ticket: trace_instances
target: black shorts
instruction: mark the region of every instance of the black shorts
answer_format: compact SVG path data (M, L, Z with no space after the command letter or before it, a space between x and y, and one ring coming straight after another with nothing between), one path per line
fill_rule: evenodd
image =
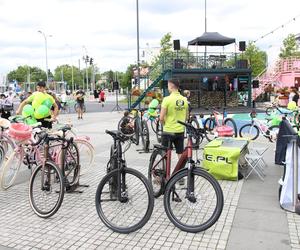
M41 126L45 128L52 129L52 122L50 121L45 121L45 119L49 119L47 120L51 119L51 116L41 119L37 119L37 122L41 122Z
M77 102L77 108L80 108L82 111L84 107L84 102Z
M169 140L171 143L171 147L174 144L176 151L177 154L181 154L184 150L184 133L175 133L175 135L162 135L162 145L166 147L170 146L169 145Z

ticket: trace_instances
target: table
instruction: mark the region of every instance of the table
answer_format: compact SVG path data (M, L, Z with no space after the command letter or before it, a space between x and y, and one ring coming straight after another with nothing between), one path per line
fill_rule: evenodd
M249 141L245 139L241 138L221 137L223 138L217 138L210 142L204 147L203 158L203 167L217 179L222 180L238 180L238 176L239 166L245 165L244 155L248 152L248 147Z

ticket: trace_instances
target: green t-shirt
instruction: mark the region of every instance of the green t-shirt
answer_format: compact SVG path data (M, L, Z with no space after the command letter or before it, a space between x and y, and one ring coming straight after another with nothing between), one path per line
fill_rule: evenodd
M51 106L55 103L55 102L54 98L50 95L46 93L35 91L37 92L35 92L27 98L27 102L32 104L33 108L36 109L43 104L46 100L50 102Z
M174 133L180 133L184 132L185 128L185 127L177 122L178 120L184 122L186 121L186 119L188 108L188 103L187 99L183 96L177 91L178 92L173 92L168 96L164 98L161 107L165 108L167 111L167 113L165 117L165 122L163 127L163 131L165 132Z

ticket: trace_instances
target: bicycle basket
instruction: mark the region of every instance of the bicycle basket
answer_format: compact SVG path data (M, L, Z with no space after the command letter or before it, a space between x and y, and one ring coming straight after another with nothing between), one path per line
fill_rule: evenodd
M30 139L32 134L32 127L22 123L13 123L11 124L10 125L9 130L8 132L9 136L17 142L24 142Z

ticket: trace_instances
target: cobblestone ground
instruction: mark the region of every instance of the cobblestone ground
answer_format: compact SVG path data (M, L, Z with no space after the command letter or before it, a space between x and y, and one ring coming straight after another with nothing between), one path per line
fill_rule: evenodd
M143 228L136 232L127 235L113 232L100 221L95 208L95 193L98 184L105 173L106 163L108 159L111 137L103 133L106 128L114 129L121 114L115 113L99 113L86 115L83 121L75 121L74 124L80 134L90 135L96 150L96 162L89 173L82 176L80 184L89 184L90 188L83 188L83 193L66 194L62 205L58 212L51 218L43 219L34 214L29 205L28 192L28 183L30 172L23 166L16 185L6 191L0 191L0 245L17 249L127 249L225 249L236 209L243 181L235 182L222 181L221 185L224 193L224 207L223 212L218 222L205 232L194 234L181 231L170 222L165 213L162 198L155 199L155 207L151 218ZM140 154L135 150L137 146L133 145L126 155L127 165L140 171L146 176L150 154Z
M294 249L300 249L300 216L297 214L289 212L287 212L287 217L289 229L289 233L291 242L291 248Z

